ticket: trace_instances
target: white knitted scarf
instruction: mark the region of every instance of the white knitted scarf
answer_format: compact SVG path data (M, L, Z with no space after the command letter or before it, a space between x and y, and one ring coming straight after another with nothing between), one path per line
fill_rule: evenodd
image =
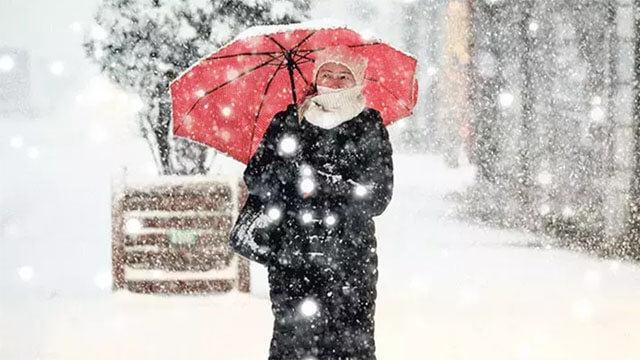
M319 94L306 100L301 107L301 114L307 121L322 128L329 129L337 126L352 119L362 112L365 107L365 101L362 92L362 85L356 85L352 87L344 89L334 89L318 86L318 90Z

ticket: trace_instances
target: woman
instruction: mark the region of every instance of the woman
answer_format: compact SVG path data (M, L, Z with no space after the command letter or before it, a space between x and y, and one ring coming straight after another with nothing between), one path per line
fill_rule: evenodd
M387 131L379 112L366 106L361 92L367 61L344 46L321 50L316 57L313 76L316 93L305 100L298 110L293 104L275 116L244 173L244 180L250 192L262 196L274 230L268 244L268 271L274 323L269 359L289 360L296 359L375 359L374 324L376 285L378 278L374 216L380 215L391 201L393 185L392 150Z

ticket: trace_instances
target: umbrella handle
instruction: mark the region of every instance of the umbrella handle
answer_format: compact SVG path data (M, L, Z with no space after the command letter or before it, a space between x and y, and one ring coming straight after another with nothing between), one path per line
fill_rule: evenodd
M292 57L292 55L290 51L285 52L285 57L287 64L287 68L290 80L292 95L293 104L297 104L297 97L295 89L294 76L294 63Z

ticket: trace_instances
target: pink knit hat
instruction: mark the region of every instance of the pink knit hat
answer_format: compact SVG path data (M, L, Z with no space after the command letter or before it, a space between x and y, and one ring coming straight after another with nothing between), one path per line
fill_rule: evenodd
M350 70L354 77L357 85L359 85L363 83L365 77L365 73L367 65L367 58L353 51L349 47L342 45L327 47L317 52L316 55L312 79L315 82L318 70L326 63L337 63L345 66Z

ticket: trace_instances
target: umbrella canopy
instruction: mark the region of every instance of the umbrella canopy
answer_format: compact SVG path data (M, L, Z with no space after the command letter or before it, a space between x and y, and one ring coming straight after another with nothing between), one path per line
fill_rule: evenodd
M174 136L182 137L208 145L246 164L256 149L273 116L291 103L297 103L311 87L315 53L327 47L343 45L367 58L368 62L363 89L366 105L380 111L386 125L410 115L417 101L416 61L414 57L376 39L368 39L355 31L341 25L330 25L308 22L299 24L254 27L242 33L228 44L194 64L171 83L170 88L172 103L172 130Z

